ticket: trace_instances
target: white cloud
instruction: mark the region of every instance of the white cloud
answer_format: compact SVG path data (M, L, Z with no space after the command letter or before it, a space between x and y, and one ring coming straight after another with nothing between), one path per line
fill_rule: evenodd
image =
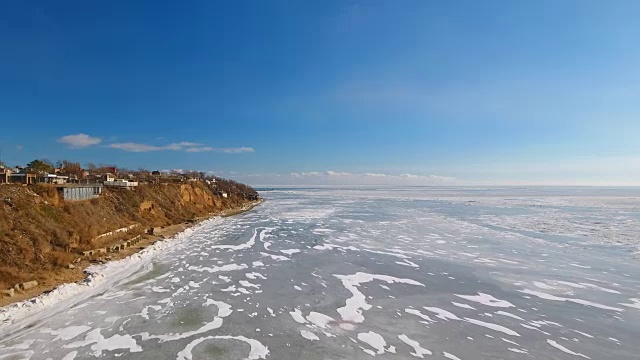
M435 175L429 175L429 178L433 180L447 181L451 181L456 180L454 177L450 177Z
M89 147L101 143L102 139L97 137L93 137L83 133L72 135L67 135L62 137L58 139L58 142L68 145L71 149L77 149Z
M226 148L217 148L198 143L184 141L186 142L178 142L160 146L147 144L130 142L126 143L115 143L107 145L108 147L129 152L138 152L171 151L183 151L192 153L203 152L217 152L229 154L250 153L256 151L250 147Z
M452 177L441 176L437 175L431 175L425 176L406 173L396 176L394 176L401 179L412 180L416 180L431 181L435 182L442 181L440 182L452 181L456 179Z
M188 142L180 142L175 145L177 145L187 147L193 147L202 146L204 145L200 143Z
M226 153L232 154L245 153L252 153L256 150L250 147L239 147L237 148L214 148L213 151L221 152Z
M186 152L193 152L191 153L199 152L203 152L214 151L214 148L205 146L199 146L197 147L190 147L185 149Z
M353 175L351 173L343 172L337 172L329 170L325 173L329 176L349 176Z
M108 145L108 147L125 151L130 152L149 152L153 151L172 150L176 150L169 147L171 146L156 146L144 144L136 143L115 143Z
M290 176L295 178L312 177L319 177L327 175L336 174L338 174L332 171L324 172L313 171L311 172L293 172L289 174Z

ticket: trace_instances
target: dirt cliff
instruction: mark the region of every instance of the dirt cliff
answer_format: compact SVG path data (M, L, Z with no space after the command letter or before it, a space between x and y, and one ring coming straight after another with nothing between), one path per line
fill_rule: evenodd
M64 201L54 187L7 185L0 186L0 289L10 288L18 282L43 279L62 268L67 268L83 251L109 245L135 235L144 233L150 227L160 227L192 221L196 219L242 208L251 202L246 193L230 193L227 199L201 181L184 183L172 184L140 185L134 190L105 188L100 198L82 201ZM135 225L129 232L99 237L103 234Z

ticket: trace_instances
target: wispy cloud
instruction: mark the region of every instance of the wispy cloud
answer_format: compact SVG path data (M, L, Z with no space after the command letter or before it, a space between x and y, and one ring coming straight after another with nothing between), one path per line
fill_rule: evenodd
M429 184L447 184L457 182L456 178L438 175L420 175L407 173L403 174L369 173L360 173L340 172L329 170L328 171L292 172L286 175L292 182L303 183L342 182L346 184L408 184L412 185Z
M329 176L339 177L352 176L353 174L346 172L337 172L329 170L329 171L326 172L326 175Z
M405 173L407 174L396 175L398 176L391 175L391 177L394 177L402 179L424 180L437 181L451 181L456 179L452 177L441 176L437 175L427 175L427 176L411 174Z
M62 137L58 139L58 142L68 145L71 149L77 149L84 148L99 144L102 142L102 139L97 137L93 137L83 133L72 135L67 135Z
M252 153L256 150L250 147L238 147L236 148L212 148L213 151L215 151L232 154L247 153Z
M256 151L250 147L224 148L219 148L203 145L205 144L184 141L184 142L171 143L166 145L153 145L141 143L135 143L131 142L123 143L115 143L107 145L108 147L129 152L143 152L166 151L183 151L191 153L206 152L217 152L230 154L249 153Z
M175 145L187 147L194 147L201 146L204 144L192 142L188 142L184 141L185 142L180 142L176 144Z
M323 173L321 172L314 171L312 172L293 172L289 174L292 177L297 178L310 177L314 177L323 175Z
M169 150L180 150L180 147L174 147L172 144L164 146L157 146L145 144L138 143L134 143L128 142L130 143L116 143L107 145L108 147L125 151L130 152L147 152Z
M212 147L204 146L195 146L193 147L189 147L184 150L187 152L193 152L191 153L202 152L214 151L216 150Z

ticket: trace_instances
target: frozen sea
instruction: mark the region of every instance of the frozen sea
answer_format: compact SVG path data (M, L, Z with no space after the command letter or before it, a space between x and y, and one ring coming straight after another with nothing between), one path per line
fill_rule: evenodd
M637 258L640 232L640 189L628 188L414 188L350 188L282 189L260 193L267 201L247 214L221 219L212 219L142 255L96 270L99 280L90 285L74 285L71 291L55 291L44 299L0 309L0 359L261 359L462 359L640 359L640 262Z

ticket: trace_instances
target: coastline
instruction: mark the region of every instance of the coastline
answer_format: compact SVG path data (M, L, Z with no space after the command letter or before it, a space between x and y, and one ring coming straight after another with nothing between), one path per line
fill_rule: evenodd
M96 281L96 277L104 277L101 271L105 269L117 267L117 263L131 263L141 260L167 248L169 244L182 239L193 232L195 228L205 222L241 214L250 211L265 200L261 198L238 208L224 210L218 213L213 213L207 216L198 218L193 221L169 225L157 231L152 235L145 235L141 241L134 247L130 247L119 252L109 254L106 261L97 261L86 258L75 264L75 269L65 269L51 279L52 283L42 284L11 297L0 298L0 334L3 333L4 328L13 324L14 317L24 309L25 317L35 315L54 303L48 298L57 294L67 294L56 300L62 301L74 296L83 291L95 287L96 282L101 284L105 281ZM75 285L76 291L68 292L69 288ZM136 271L141 267L135 267ZM139 265L144 266L143 262Z

